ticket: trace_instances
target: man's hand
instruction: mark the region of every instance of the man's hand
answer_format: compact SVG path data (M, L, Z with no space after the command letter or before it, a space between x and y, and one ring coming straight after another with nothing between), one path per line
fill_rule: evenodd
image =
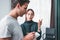
M32 33L28 33L23 39L24 40L33 40L35 37L35 32L30 32Z

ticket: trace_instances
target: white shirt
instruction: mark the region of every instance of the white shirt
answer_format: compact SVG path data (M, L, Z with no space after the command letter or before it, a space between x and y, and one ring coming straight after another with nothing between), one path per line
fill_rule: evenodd
M22 29L15 18L12 17L7 15L7 16L3 18L0 22L0 38L5 38L12 37L12 40L22 40L23 36Z

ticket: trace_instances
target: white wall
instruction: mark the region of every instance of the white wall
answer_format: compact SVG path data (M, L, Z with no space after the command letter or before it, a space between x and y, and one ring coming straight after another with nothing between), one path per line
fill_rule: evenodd
M0 0L0 21L2 17L3 18L6 14L8 14L11 8L11 0Z

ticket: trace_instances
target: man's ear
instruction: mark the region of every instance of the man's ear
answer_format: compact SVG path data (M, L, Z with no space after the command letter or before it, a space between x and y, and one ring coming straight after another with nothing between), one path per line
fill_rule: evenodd
M17 5L18 9L20 6L19 2Z

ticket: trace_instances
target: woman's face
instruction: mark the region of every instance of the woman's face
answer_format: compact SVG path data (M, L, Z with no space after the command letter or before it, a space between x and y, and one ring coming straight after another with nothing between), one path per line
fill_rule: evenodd
M29 10L26 15L27 21L31 21L33 19L34 15L34 13L30 10Z

